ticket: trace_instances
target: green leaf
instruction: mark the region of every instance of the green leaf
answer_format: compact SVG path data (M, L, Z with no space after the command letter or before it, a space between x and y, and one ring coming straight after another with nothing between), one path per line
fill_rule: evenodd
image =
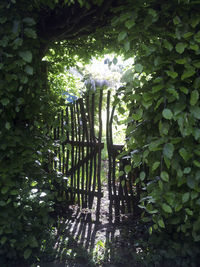
M124 169L126 173L129 173L131 170L131 166L130 165L126 165Z
M143 181L144 180L146 176L145 172L141 171L143 172L140 172L140 180Z
M164 86L164 84L159 84L157 85L152 87L152 92L155 93L161 90Z
M168 92L173 95L176 99L179 99L179 95L177 91L173 88L167 88L167 92Z
M8 122L5 123L5 127L8 131L11 127L11 124Z
M165 228L165 225L163 219L159 219L158 221L158 225L162 228Z
M119 178L120 177L124 175L124 171L120 171L118 174Z
M139 109L136 111L137 112L132 114L132 118L135 120L140 120L142 118L143 114L143 109Z
M188 32L186 33L182 36L186 39L190 37L195 33L192 32Z
M200 162L196 160L194 160L193 163L196 167L200 168Z
M190 44L189 48L192 50L197 51L199 50L199 46L196 44Z
M159 163L161 162L158 161L154 162L154 163L152 167L152 171L156 170L159 166L161 164Z
M33 187L37 185L39 183L37 181L33 181L32 183L31 181L31 187Z
M180 18L177 16L173 18L173 23L176 25L180 24L181 22Z
M164 46L167 50L172 51L173 49L173 47L171 43L166 40L164 40Z
M196 62L193 63L193 64L196 68L200 68L200 61Z
M189 199L190 197L190 193L188 192L186 193L184 193L182 197L182 203L186 203Z
M190 105L192 105L192 106L196 105L197 102L199 98L199 92L197 90L193 90L191 94L190 101Z
M32 61L32 55L31 51L20 51L19 54L20 57L25 61L29 63Z
M195 180L193 176L189 176L188 178L187 176L187 184L190 189L195 189Z
M174 145L172 143L169 143L165 144L165 145L163 149L163 152L164 156L165 156L170 159L172 158L174 151Z
M143 67L142 65L138 63L138 65L137 63L134 67L135 71L140 73L141 71L142 73Z
M185 210L188 215L192 216L193 215L193 211L187 208Z
M6 202L4 201L0 201L0 205L1 207L6 206Z
M127 32L125 31L123 31L119 33L118 38L119 43L120 42L126 38L127 34Z
M175 48L178 53L181 54L182 54L187 46L187 45L188 44L184 43L181 42L177 44Z
M185 174L189 174L191 172L191 168L190 167L186 167L185 169L184 167L183 173Z
M193 118L200 119L200 107L196 106L191 106L190 109L191 114L195 117Z
M24 259L28 259L30 256L32 252L32 250L30 249L26 249L24 252Z
M124 45L124 48L126 52L130 50L130 41L126 41Z
M174 79L178 76L178 73L173 71L166 71L167 75Z
M163 124L160 120L159 125L159 130L161 135L167 135L168 134L170 125L169 124L164 122Z
M3 194L6 194L8 192L9 188L10 187L6 187L4 186L1 190L2 195Z
M10 191L10 195L18 195L19 193L20 192L16 189L14 189Z
M184 160L187 161L189 159L189 155L185 148L181 148L180 150L179 148L179 153Z
M26 73L30 75L33 75L33 67L29 66L31 65L26 65L25 70Z
M135 23L134 19L131 19L125 22L125 26L129 29L131 29L135 24Z
M187 69L185 69L185 70L181 76L181 80L184 80L194 75L195 73L195 69L191 67Z
M7 238L8 237L4 236L2 237L0 243L1 241L1 245L4 245L7 240Z
M186 64L187 62L187 58L183 58L175 60L176 63L179 64Z
M23 19L23 22L29 26L32 26L36 24L35 20L34 19L30 17L27 17Z
M194 129L193 134L195 138L195 140L198 140L200 137L200 129L198 128L194 128L193 131Z
M189 90L185 87L181 86L183 87L180 87L180 92L181 90L184 94L188 94Z
M7 106L10 102L8 98L3 98L1 101L1 102L3 106Z
M167 213L172 213L172 210L170 206L165 203L162 204L162 209Z
M171 120L173 116L173 114L171 110L169 109L164 109L162 113L163 117L166 119Z
M169 182L169 176L167 172L166 171L162 171L161 174L161 179L166 182Z

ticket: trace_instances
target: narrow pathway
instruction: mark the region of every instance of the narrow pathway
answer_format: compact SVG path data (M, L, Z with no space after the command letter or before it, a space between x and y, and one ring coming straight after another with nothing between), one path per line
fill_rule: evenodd
M63 221L61 221L56 233L55 232L54 249L55 255L57 255L57 259L53 264L50 258L47 257L46 262L40 265L42 267L66 267L68 266L73 267L100 266L104 266L117 267L115 266L133 267L132 262L130 265L130 259L127 258L128 253L132 250L133 246L128 238L133 234L135 227L135 223L133 223L133 219L125 216L121 219L123 223L117 224L113 223L109 223L109 202L107 186L104 183L103 188L104 197L101 200L101 208L99 218L99 222L96 222L96 215L95 210L79 209L78 206L71 206L72 212L73 212L71 216Z

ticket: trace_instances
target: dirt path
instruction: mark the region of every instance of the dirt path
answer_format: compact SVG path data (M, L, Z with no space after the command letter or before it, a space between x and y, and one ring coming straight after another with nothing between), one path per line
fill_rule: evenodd
M119 225L109 221L109 204L108 191L106 186L104 183L103 188L104 195L101 201L101 207L99 217L99 222L96 222L96 210L79 209L78 206L71 206L72 212L71 216L64 221L61 222L56 234L57 238L54 242L54 250L57 255L57 260L52 264L51 259L47 259L48 263L41 264L41 267L64 267L68 266L72 267L99 266L111 267L120 266L128 267L129 266L133 267L133 265L129 265L129 260L127 263L127 248L132 246L127 237L131 233L133 234L133 220L126 215L119 219L122 221ZM64 263L60 263L63 259Z

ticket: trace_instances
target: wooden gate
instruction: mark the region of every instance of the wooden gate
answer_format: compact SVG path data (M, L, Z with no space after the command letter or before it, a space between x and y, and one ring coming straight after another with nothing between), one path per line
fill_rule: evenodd
M112 126L115 109L114 105L111 109L111 94L109 90L107 97L107 122L106 129L107 145L109 165L108 176L108 184L110 204L109 208L110 219L111 223L114 217L115 222L120 222L122 215L128 213L135 216L138 211L138 207L137 206L140 196L139 197L140 192L140 188L135 183L136 178L137 178L139 173L139 169L135 169L127 174L125 171L125 165L131 165L131 158L129 154L123 157L118 157L123 150L125 145L119 145L113 144L113 139Z
M97 197L97 209L100 209L100 200L103 195L101 191L101 151L105 145L101 142L102 138L102 120L101 116L102 102L102 90L99 96L95 100L95 94L88 94L85 98L81 98L67 105L65 110L62 110L58 116L58 126L53 129L53 134L54 142L57 147L54 153L53 168L66 177L63 181L65 184L67 179L68 186L66 191L68 192L68 200L72 203L76 203L83 208L92 208L94 197ZM95 112L95 107L98 103L98 112ZM64 183L62 188L65 188Z

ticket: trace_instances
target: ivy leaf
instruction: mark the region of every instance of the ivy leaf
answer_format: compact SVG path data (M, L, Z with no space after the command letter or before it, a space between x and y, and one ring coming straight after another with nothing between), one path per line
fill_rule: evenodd
M187 184L190 189L194 189L195 187L195 178L194 180L193 176L189 176L187 179Z
M176 63L179 64L186 64L187 62L187 58L183 58L175 60Z
M8 122L5 123L5 127L8 131L11 127L11 124Z
M180 150L179 148L179 153L184 160L185 161L187 161L189 158L189 154L186 150L185 148L181 148Z
M196 44L190 44L189 48L192 50L197 51L199 50L199 46Z
M36 31L30 28L25 28L24 31L25 35L30 38L36 39L37 37Z
M189 67L191 68L185 69L185 70L181 76L181 80L184 80L194 75L195 73L195 69L193 67Z
M194 106L197 102L199 98L199 94L197 90L193 90L191 94L190 101L190 105Z
M157 85L152 87L152 92L155 93L161 90L164 86L164 84L159 84Z
M177 44L175 48L178 53L181 54L182 54L187 46L187 45L188 44L184 43L181 42Z
M167 172L166 171L162 171L161 174L161 179L166 182L169 182L169 176Z
M131 166L130 165L126 165L124 170L125 170L126 173L129 173L131 170Z
M161 164L159 163L161 162L158 161L154 162L154 163L152 167L152 171L156 170L159 166Z
M191 114L197 119L200 119L200 107L196 106L191 106L190 109Z
M2 194L6 194L8 192L9 188L10 187L3 187L1 190L1 191Z
M196 167L200 168L200 162L196 160L194 160L193 163Z
M195 140L198 140L200 137L200 129L196 128L195 128L193 132L193 134L195 138Z
M158 225L162 228L165 228L165 225L163 219L159 219L158 221Z
M166 71L167 75L174 79L178 76L178 73L173 71Z
M172 210L170 206L165 203L163 203L162 206L163 210L167 213L172 213Z
M125 31L121 31L123 32L120 32L118 36L118 40L119 42L125 39L127 35L127 32Z
M130 29L135 25L135 21L132 19L130 20L129 20L125 22L125 26L129 29Z
M141 109L138 109L136 113L132 114L132 118L135 120L140 120L142 118L143 114L143 109L139 108Z
M32 250L30 249L26 249L24 252L24 259L28 259L30 256L32 252Z
M143 172L140 172L140 180L143 181L144 180L146 176L145 172L141 171Z
M174 151L174 145L172 143L169 143L165 144L165 145L163 149L163 152L164 156L165 156L170 159L172 158Z
M140 73L141 71L142 73L143 67L142 65L138 63L139 64L136 64L134 68L135 68L135 71Z
M186 203L189 199L190 197L190 193L188 192L186 193L184 193L182 197L182 203Z
M29 63L32 61L32 55L31 51L20 51L19 54L20 57L25 61Z
M33 75L33 67L29 66L31 65L26 65L25 70L26 73L30 75Z
M23 19L23 22L30 26L32 26L36 24L35 20L34 19L30 17L27 17Z
M173 47L171 43L166 40L164 40L164 46L167 50L172 51L173 49Z
M183 172L185 174L189 174L191 172L191 168L190 167L186 167Z
M171 120L173 116L173 114L171 110L169 109L164 109L162 113L163 117L166 119Z
M6 206L6 202L4 201L0 201L0 205L1 207Z
M180 89L180 91L184 93L184 94L188 94L189 92L189 90L185 87L181 86Z
M10 102L8 98L3 98L1 101L1 102L3 106L7 106L9 103Z
M125 42L124 47L126 52L130 50L130 41L126 41L128 42Z
M174 19L173 17L173 23L176 25L180 23L181 21L179 17L177 15Z

